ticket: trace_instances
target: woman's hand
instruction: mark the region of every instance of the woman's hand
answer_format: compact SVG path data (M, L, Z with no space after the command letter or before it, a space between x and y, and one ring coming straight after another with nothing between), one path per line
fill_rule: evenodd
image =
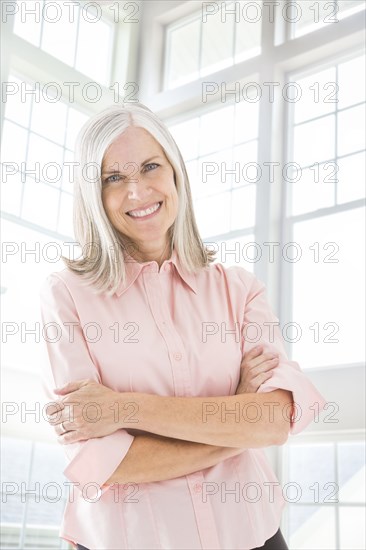
M104 436L112 433L121 428L121 417L127 414L121 415L121 409L128 409L129 405L133 405L128 393L122 394L111 389L90 379L85 379L69 383L53 391L63 397L59 400L54 402L55 408L48 413L49 422L53 425L60 443L67 444L82 440Z
M241 364L241 371L239 383L235 394L251 393L255 393L262 383L263 383L271 377L273 373L273 369L277 366L279 361L278 354L268 353L263 353L263 346L259 345L248 352L244 354Z

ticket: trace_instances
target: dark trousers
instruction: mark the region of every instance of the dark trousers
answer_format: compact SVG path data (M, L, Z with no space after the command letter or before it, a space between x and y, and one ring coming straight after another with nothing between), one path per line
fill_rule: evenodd
M288 550L288 547L286 543L280 530L281 529L279 529L276 534L266 541L264 545L260 547L258 547L252 550ZM81 545L77 544L77 550L88 550L87 548Z
M263 546L256 548L252 550L288 550L288 547L286 543L280 530L279 528L278 530L273 537L267 540Z

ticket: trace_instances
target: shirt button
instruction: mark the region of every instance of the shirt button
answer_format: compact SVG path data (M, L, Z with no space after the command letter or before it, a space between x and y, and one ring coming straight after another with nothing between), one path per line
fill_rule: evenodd
M174 359L178 361L180 361L182 358L182 354L179 352L175 352L173 355Z
M196 483L193 487L194 491L197 492L197 493L202 491L202 484L200 483Z

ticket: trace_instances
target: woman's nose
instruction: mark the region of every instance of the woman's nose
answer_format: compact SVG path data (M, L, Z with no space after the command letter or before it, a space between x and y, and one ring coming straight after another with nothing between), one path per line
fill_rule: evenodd
M131 199L139 199L143 200L150 196L152 191L149 185L140 178L138 174L134 177L129 179L127 182L128 198Z

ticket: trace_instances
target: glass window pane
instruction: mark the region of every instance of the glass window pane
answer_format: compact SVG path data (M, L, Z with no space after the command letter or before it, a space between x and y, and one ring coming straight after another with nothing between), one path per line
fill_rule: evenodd
M359 12L365 9L365 2L362 0L334 0L334 2L327 0L319 0L312 2L309 0L297 0L292 4L297 5L296 11L294 11L292 17L289 10L289 18L295 22L290 24L292 36L297 37L310 33L330 24L336 24L344 18Z
M33 525L26 525L25 536L25 542L24 549L30 548L42 550L42 549L47 550L55 548L60 548L59 528L53 528L41 526Z
M31 456L31 440L23 440L5 436L2 438L1 453L2 458L1 463L1 476L3 481L12 481L18 485L20 491L20 484L23 482L27 483L28 479Z
M289 23L291 30L292 37L298 37L320 29L326 25L332 24L336 24L338 19L336 6L328 0L317 0L315 3L308 0L298 0L293 3L293 11L288 10L288 17L291 22Z
M32 178L27 178L25 183L22 210L22 217L32 222L45 227L51 230L56 230L56 225L58 213L59 195L59 191L49 185L40 182L36 182Z
M338 0L338 8L339 6L338 19L340 20L343 18L351 15L365 9L366 4L365 4L364 0Z
M37 261L37 256L32 253L25 255L20 253L14 254L3 264L2 283L7 289L1 300L3 319L10 319L19 324L23 322L27 326L33 327L35 322L40 322L38 290L40 284L49 272L63 269L65 266L59 256L64 249L63 243L48 235L13 222L2 220L2 236L5 241L27 244L20 250L29 251L40 250L40 261ZM31 391L33 400L43 402L44 398L40 386L36 382L35 377L34 387L26 387L24 383L21 388L17 388L17 382L21 376L21 370L26 370L28 379L31 372L39 376L41 363L48 364L48 358L41 351L40 346L35 337L27 337L27 345L20 345L20 338L8 338L7 346L3 346L2 355L3 363L9 367L7 383L3 384L3 389L10 401L17 392L27 400ZM24 431L24 426L21 422L20 417L12 417L14 426L17 432ZM49 426L38 424L37 434L42 427L42 437L49 437ZM38 212L41 216L48 207L42 201L42 208L38 207ZM48 247L50 240L61 248L51 246L51 250ZM10 375L11 370L16 368L16 373ZM35 290L29 293L30 288ZM23 281L27 281L26 286Z
M76 109L70 107L68 110L67 124L66 133L66 140L65 144L67 148L74 150L75 146L75 142L78 134L82 127L89 118L89 117L80 111Z
M3 175L1 190L1 210L19 217L20 211L21 198L23 186L21 179L21 172L16 172L18 173Z
M234 112L233 105L225 108L217 109L201 116L201 128L199 145L200 149L200 155L202 156L228 147L228 142L232 143Z
M366 93L365 90L365 65L366 63L364 55L339 64L338 69L338 86L339 84L338 105L339 109L364 101Z
M67 64L73 67L75 52L78 21L79 13L79 9L72 10L66 9L66 6L61 4L57 8L54 1L45 0L45 8L48 4L46 16L43 22L43 27L41 47L43 50Z
M288 94L290 98L292 93L296 95L292 96L299 99L293 103L294 107L294 122L297 123L317 117L335 111L335 107L338 99L336 84L336 75L335 66L311 75L291 82L295 83L293 91L290 86Z
M32 444L30 440L22 440L3 436L1 447L1 468L2 490L1 501L2 499L0 523L2 527L1 540L4 547L11 547L18 548L20 531L19 527L22 521L25 507L25 503L21 499L21 491L22 483L27 487L31 456L31 446ZM10 494L16 489L16 494Z
M59 217L58 230L61 234L66 235L73 236L74 233L73 228L73 197L67 193L62 192L60 199L60 213Z
M317 120L301 124L294 129L294 150L293 161L299 164L301 167L311 165L315 163L333 159L335 156L335 119L334 115L329 115Z
M175 125L168 127L171 133L178 146L185 161L196 158L198 155L199 127L199 116Z
M300 326L302 330L301 338L292 345L292 355L301 358L303 368L309 367L355 363L364 361L364 314L362 305L365 301L365 273L364 262L360 263L360 251L365 249L364 208L360 208L294 224L293 240L297 245L297 250L291 247L286 254L290 260L296 256L301 259L292 263L293 275L293 291L290 299L293 306L292 317ZM340 291L346 283L347 292Z
M56 445L49 443L37 442L35 446L32 472L31 479L31 486L38 482L42 488L41 495L44 498L38 503L32 499L29 502L29 506L27 520L27 524L40 524L57 526L61 523L64 504L64 496L68 493L64 484L66 480L62 473L66 465L63 450Z
M30 96L26 96L26 101L21 101L21 87L24 82L13 75L10 75L9 80L9 84L7 88L7 94L4 93L4 100L6 97L6 102L4 108L4 117L25 127L28 127L29 123L31 100ZM3 85L5 88L5 83Z
M217 152L217 153L200 158L198 162L199 180L201 182L202 192L204 196L222 192L231 188L232 184L233 176L229 171L233 169L232 156L232 149L226 149Z
M339 512L340 530L340 550L348 550L352 547L352 550L362 550L366 547L365 526L365 507L344 507L340 506Z
M349 156L348 156L337 161L338 169L337 177L339 181L337 185L337 201L339 204L363 198L365 197L365 171L366 163L365 152Z
M338 124L338 155L345 155L352 152L365 149L365 104L359 106L347 109L339 113Z
M225 192L196 201L195 206L195 212L199 231L203 238L218 235L229 231L230 215L230 206L231 192Z
M336 547L336 541L335 536L336 530L335 507L289 505L289 535L290 533L289 547L298 550L334 550Z
M74 153L66 149L65 152L62 169L62 190L67 192L73 194L74 190L75 170L72 165L67 164L74 162Z
M257 155L258 145L258 141L254 140L239 146L233 148L233 163L239 163L238 170L238 176L235 172L235 176L233 179L233 187L239 186L260 181L261 175L259 168Z
M297 444L290 445L288 449L288 458L289 462L288 477L289 489L291 489L291 484L294 484L294 489L298 491L298 495L289 493L289 499L294 498L299 498L299 502L316 504L324 502L336 488L335 455L334 457L335 450L333 442L328 444L308 445ZM338 498L337 491L333 498L335 502ZM328 483L332 484L331 488L324 486ZM317 461L313 460L316 455Z
M235 53L235 64L260 54L261 50L261 33L262 11L261 0L257 0L256 2L239 0L233 4L237 7L236 28Z
M234 23L235 19L233 14L224 15L224 7L206 17L206 21L202 21L202 48L201 71L201 76L209 74L222 69L233 64L233 37Z
M168 72L168 87L173 88L196 79L199 77L199 46L201 19L200 17L193 21L176 29L170 30L167 49L169 58L167 70Z
M17 11L15 16L14 29L14 33L29 42L38 47L40 45L40 41L42 21L42 16L43 0L27 0L26 2L23 0L17 0Z
M36 170L37 178L50 184L59 187L61 183L63 159L63 148L55 144L48 140L31 133L30 132L29 143L29 147L27 161L27 170ZM55 165L50 165L50 163L55 163Z
M76 61L75 68L103 85L109 85L110 62L111 58L110 52L113 33L111 26L102 20L91 22L87 21L85 17L80 18ZM88 6L88 19L98 18L98 14L94 5Z
M26 155L27 139L28 135L27 131L16 124L6 120L4 120L1 158L1 162L13 163L12 167L14 170L21 169L21 163L25 163ZM10 169L9 165L8 169Z
M64 144L64 138L66 123L67 108L66 104L60 101L54 103L41 99L41 102L33 102L33 105L30 130L62 145Z
M365 460L365 441L357 441L355 442L343 442L338 444L338 464L340 492L340 502L365 503L366 499Z
M337 177L337 164L333 162L319 165L311 169L289 170L286 175L289 201L288 202L290 209L289 215L297 215L334 205L335 201L335 189Z
M236 104L235 109L235 131L234 142L237 144L250 140L258 136L259 105L259 102L252 102L242 101Z
M255 222L256 196L256 185L247 185L243 187L232 191L232 202L231 217L230 230L238 230L254 226Z

